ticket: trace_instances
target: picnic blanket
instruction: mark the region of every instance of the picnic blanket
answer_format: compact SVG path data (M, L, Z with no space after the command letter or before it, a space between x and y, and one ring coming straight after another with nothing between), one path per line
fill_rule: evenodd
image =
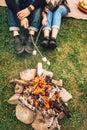
M69 4L69 6L71 10L70 14L69 12L68 15L65 17L70 17L74 18L79 19L87 20L87 14L78 9L77 5L78 5L79 0L67 0ZM6 5L5 0L0 0L0 6L5 6L6 8Z
M77 7L79 0L67 0L68 4L69 2L69 6L71 10L70 14L69 12L67 16L68 17L74 17L72 18L80 19L87 20L87 13L82 12L79 8L78 10L78 5Z

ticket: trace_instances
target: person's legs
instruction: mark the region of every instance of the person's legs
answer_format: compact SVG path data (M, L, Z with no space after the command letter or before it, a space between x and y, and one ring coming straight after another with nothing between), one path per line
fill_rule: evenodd
M36 31L37 32L40 26L41 18L41 12L42 12L41 8L37 9L34 11L30 13L32 14L28 17L29 19L29 29L28 27L29 34L28 38L25 39L25 45L26 43L25 47L25 51L29 53L33 53L32 52L34 48L32 39L32 37L34 41L34 36ZM28 0L28 1L24 7L26 6L26 7L30 5L28 4L31 4L33 0Z
M59 5L59 8L55 10L53 14L52 27L52 37L56 38L59 30L60 29L61 21L62 17L66 15L67 13L67 8L65 6L61 5L60 7Z
M18 36L19 34L19 29L20 31L19 26L19 22L16 16L17 15L14 15L12 11L8 8L8 19L9 27L9 31L12 31L13 32L13 36L17 35L16 34L16 31ZM18 5L19 5L19 0L15 0ZM14 31L15 31L15 32L14 33Z
M44 37L41 43L41 45L44 49L47 48L48 48L49 40L50 30L46 30L42 31L44 32Z
M44 27L43 29L44 37L43 42L42 40L41 44L43 48L48 48L49 40L51 28L52 16L52 11L49 10L47 18L47 23Z
M17 54L19 54L23 52L24 50L24 48L22 40L20 36L19 31L20 30L19 27L19 23L17 18L9 8L8 9L8 18L9 28L9 32L10 30L13 34L14 40L15 45L14 43L14 48ZM18 2L18 0L15 1Z
M38 9L37 9L31 13L30 17L30 21L29 34L35 35L34 34L36 32L37 32L40 26L41 20L41 15L42 9L40 8ZM32 32L33 30L33 33Z
M67 8L65 6L61 5L60 7L53 12L53 16L52 25L52 31L51 38L49 46L53 49L55 49L56 45L56 39L60 28L61 22L62 17L66 15L67 13Z
M53 16L52 11L49 10L48 12L47 19L47 23L43 28L44 37L47 37L45 36L49 37L50 35L51 28L52 16L52 14Z
M19 29L20 31L18 21L17 17L13 14L11 10L8 8L8 19L9 27L9 31L12 31L13 32L13 36L19 35Z

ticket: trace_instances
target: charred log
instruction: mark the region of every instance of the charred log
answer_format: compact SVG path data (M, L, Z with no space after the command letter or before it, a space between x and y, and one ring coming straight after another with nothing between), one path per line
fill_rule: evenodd
M49 103L52 108L56 108L59 112L64 112L64 113L67 117L68 118L72 117L71 116L67 111L62 105L63 104L57 103L54 101L49 101Z

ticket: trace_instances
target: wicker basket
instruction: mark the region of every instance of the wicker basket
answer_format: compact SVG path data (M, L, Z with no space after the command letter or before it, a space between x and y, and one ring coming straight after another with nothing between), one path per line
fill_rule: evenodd
M83 7L80 3L79 1L78 6L78 8L85 13L87 13L87 9Z

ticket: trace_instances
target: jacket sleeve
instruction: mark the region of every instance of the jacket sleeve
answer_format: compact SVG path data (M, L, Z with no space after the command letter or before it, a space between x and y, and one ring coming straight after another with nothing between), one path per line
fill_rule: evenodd
M20 10L18 6L15 1L16 0L5 0L6 3L9 9L11 9L11 10L15 15L19 12L17 11L21 11Z
M35 0L32 4L35 8L36 9L41 7L42 9L46 4L46 0Z

